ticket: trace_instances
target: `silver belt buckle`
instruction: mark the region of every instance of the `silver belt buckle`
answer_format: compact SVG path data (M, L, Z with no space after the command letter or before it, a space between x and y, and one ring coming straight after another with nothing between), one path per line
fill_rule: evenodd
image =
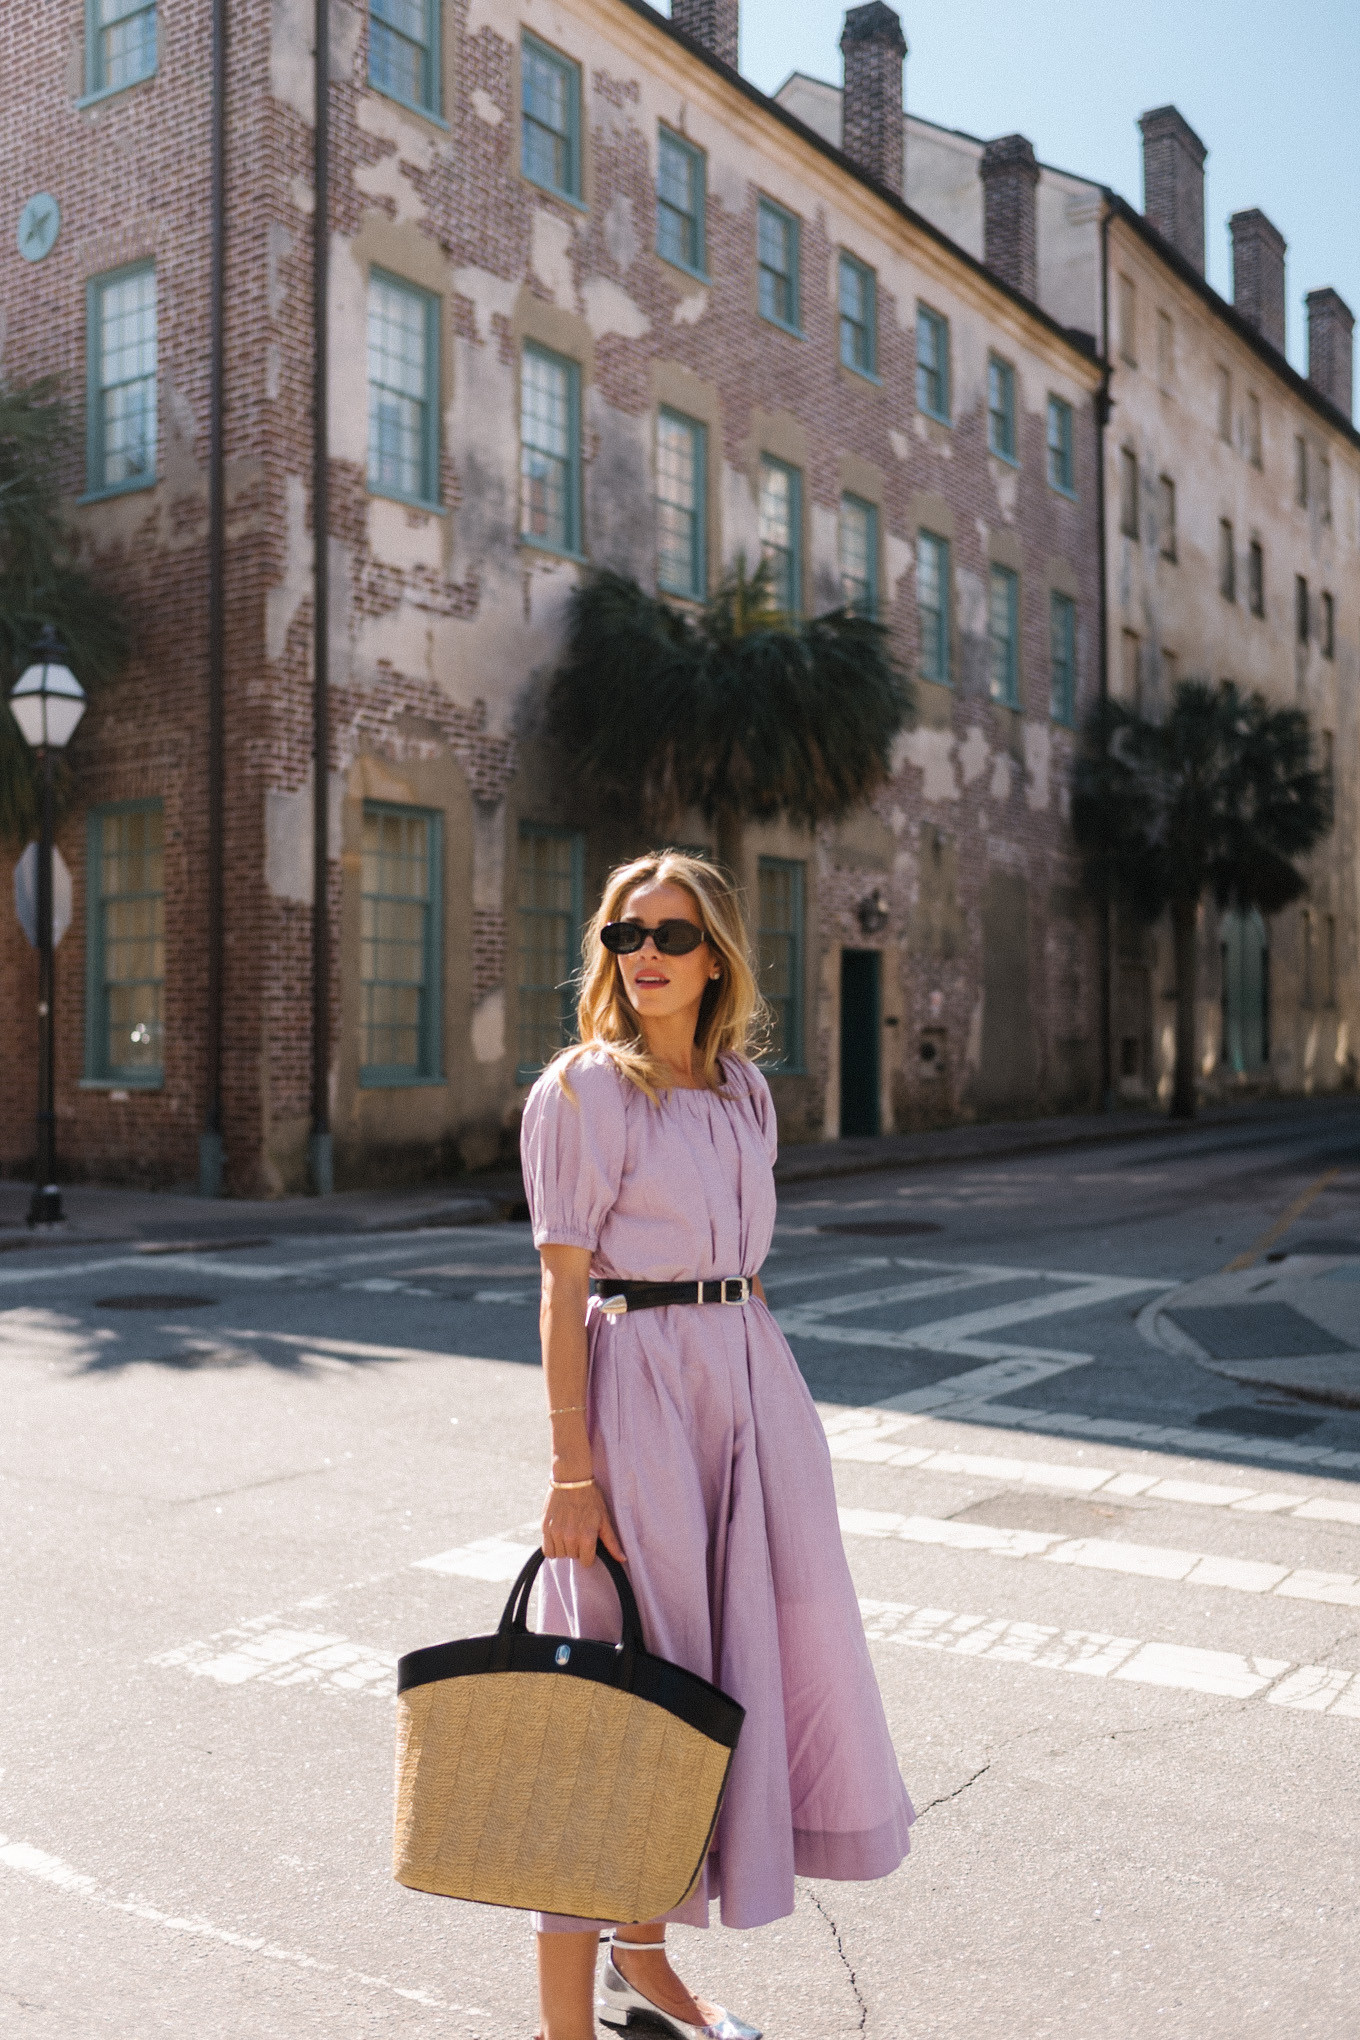
M627 1313L628 1307L626 1295L620 1295L605 1297L597 1295L597 1305L600 1313L613 1318Z
M751 1292L751 1278L739 1277L741 1278L723 1278L720 1285L721 1291L720 1301L724 1305L740 1306L750 1300ZM737 1287L738 1293L735 1297L728 1294L728 1288L733 1285Z

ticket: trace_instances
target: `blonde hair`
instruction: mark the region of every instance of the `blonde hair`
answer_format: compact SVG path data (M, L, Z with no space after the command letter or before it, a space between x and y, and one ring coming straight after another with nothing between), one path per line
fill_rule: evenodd
M568 1078L571 1065L586 1054L604 1051L622 1074L655 1103L669 1083L668 1069L649 1052L634 1009L627 999L618 960L600 941L600 929L620 916L629 895L646 884L672 884L684 890L695 904L704 934L718 964L719 976L705 987L694 1038L699 1072L710 1089L723 1088L722 1055L752 1058L763 1044L767 1014L752 968L745 924L736 889L719 866L679 850L657 850L616 868L606 881L601 901L583 936L583 964L577 1008L577 1042L553 1060L558 1082L571 1094Z

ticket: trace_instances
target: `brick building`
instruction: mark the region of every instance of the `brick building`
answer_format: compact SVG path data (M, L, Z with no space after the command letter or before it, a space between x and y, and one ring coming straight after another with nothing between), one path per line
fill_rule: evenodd
M678 0L672 23L636 0L450 0L447 6L332 0L329 58L328 415L326 591L328 1046L322 1077L340 1183L489 1162L511 1140L525 1083L560 1038L578 924L608 862L638 845L582 803L535 732L569 594L587 565L607 562L682 601L703 596L737 554L770 556L788 601L812 612L851 598L882 615L916 680L920 712L882 797L838 829L752 828L743 871L778 1027L775 1085L785 1140L1090 1101L1100 1081L1096 947L1063 814L1074 730L1100 685L1096 395L1102 382L1093 322L1044 310L1021 206L998 209L988 247L971 249L903 201L902 29L878 0L846 16L846 151L735 73L736 0ZM124 0L84 16L78 0L38 0L0 27L7 82L0 179L14 215L34 192L58 200L61 229L47 251L0 248L1 370L14 379L57 368L87 401L87 446L69 481L84 545L131 605L138 645L127 675L93 703L72 753L77 795L60 840L74 877L75 919L58 955L58 1148L69 1168L165 1181L194 1178L211 1097L209 643L212 247L210 0ZM222 1138L230 1189L302 1188L313 1126L312 1003L316 595L312 398L316 134L311 0L229 0L226 81ZM7 926L0 968L12 1054L0 1079L0 1158L13 1169L30 1153L32 959Z

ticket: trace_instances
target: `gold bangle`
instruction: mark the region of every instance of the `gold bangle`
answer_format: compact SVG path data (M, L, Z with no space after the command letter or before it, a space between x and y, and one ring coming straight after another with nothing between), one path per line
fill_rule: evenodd
M594 1477L585 1480L564 1482L550 1480L550 1490L575 1490L584 1489L595 1485Z
M588 1407L584 1405L575 1405L549 1410L550 1419L567 1414L576 1413L585 1413Z

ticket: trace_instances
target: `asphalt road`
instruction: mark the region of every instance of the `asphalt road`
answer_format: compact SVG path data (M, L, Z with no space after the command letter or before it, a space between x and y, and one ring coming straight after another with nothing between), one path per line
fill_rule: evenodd
M1150 1336L1151 1305L1245 1252L1315 1188L1273 1252L1300 1246L1360 1270L1360 1109L1062 1153L799 1185L786 1191L766 1282L823 1411L837 1468L846 1542L904 1774L920 1814L910 1862L880 1885L801 1884L793 1917L759 1933L676 1934L685 1973L780 2040L1194 2036L1350 2036L1360 2031L1356 1847L1360 1739L1360 1413L1225 1379ZM522 1917L406 1893L389 1878L393 1656L406 1648L492 1627L542 1502L546 1440L527 1226L297 1240L161 1257L81 1245L0 1258L4 1646L0 1760L0 2033L66 2040L307 2040L381 2034L527 2040L535 2027L531 1936Z

